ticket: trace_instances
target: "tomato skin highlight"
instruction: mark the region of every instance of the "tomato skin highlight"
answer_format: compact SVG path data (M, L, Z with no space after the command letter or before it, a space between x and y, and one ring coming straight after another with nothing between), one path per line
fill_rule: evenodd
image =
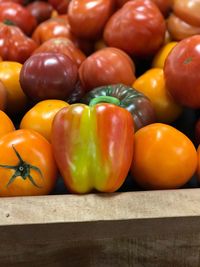
M162 123L155 123L144 127L135 133L134 144L134 153L131 168L131 173L134 180L143 188L149 190L175 189L179 188L187 183L195 173L197 168L197 151L190 139L181 132L173 127Z
M122 185L128 173L131 162L133 150L133 137L134 135L133 120L130 113L124 109L111 104L102 103L91 107L81 104L74 104L59 111L55 116L52 127L52 135L51 139L55 158L62 176L67 187L71 192L78 193L88 193L94 190L102 192L114 192Z

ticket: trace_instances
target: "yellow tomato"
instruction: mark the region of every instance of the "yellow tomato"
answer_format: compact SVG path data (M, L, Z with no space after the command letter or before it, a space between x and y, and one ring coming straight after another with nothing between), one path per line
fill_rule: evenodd
M44 100L39 102L33 107L25 114L21 121L20 126L21 129L32 129L38 132L42 135L49 141L51 140L51 130L52 122L56 113L61 109L69 105L67 102L60 100L51 99L47 100Z
M165 60L168 55L170 52L175 46L178 42L172 42L168 43L162 47L161 48L156 54L154 58L152 63L152 67L157 68L163 68L164 66Z
M136 79L137 80L133 83L133 87L137 90L141 92L148 97L151 101L155 110L158 122L169 123L170 123L177 119L180 115L182 111L182 107L176 103L175 102L170 95L167 90L164 79L163 70L158 68L152 68Z
M27 102L27 98L22 89L19 82L19 76L22 66L23 65L17 62L5 61L1 61L0 64L0 79L3 83L6 89L7 93L7 98L6 113L12 114L12 115L20 112L24 110L26 106Z

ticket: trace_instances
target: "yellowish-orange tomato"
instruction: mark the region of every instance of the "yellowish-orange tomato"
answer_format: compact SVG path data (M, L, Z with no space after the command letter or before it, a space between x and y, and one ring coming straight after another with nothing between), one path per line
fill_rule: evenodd
M139 129L135 134L134 145L134 152L131 169L132 178L143 188L151 190L152 189L172 189L179 188L187 183L195 173L197 168L197 151L191 140L184 134L175 128L166 124L159 123L155 123Z
M22 66L22 64L17 62L5 61L1 61L0 64L0 79L3 83L6 89L7 93L7 98L6 113L13 114L11 115L22 112L25 108L27 104L27 98L22 89L19 82L19 76Z
M165 60L170 52L175 46L178 43L176 42L170 42L161 47L159 51L158 51L154 57L152 64L152 67L155 68L163 68L164 66Z
M52 99L48 99L50 100L46 100L38 102L38 103L25 113L20 123L20 128L23 129L32 129L38 132L42 135L49 141L51 140L51 130L52 124L54 117L59 110L70 105L66 102L61 100Z
M141 92L148 97L151 101L155 110L158 122L166 123L170 123L176 120L180 115L182 111L182 107L176 103L175 102L168 92L167 87L166 89L165 82L163 73L163 69L157 68L152 68L145 72L144 74L137 78L133 84L133 87L137 90Z
M0 110L5 110L7 103L7 91L2 81L0 79Z
M15 130L15 127L12 121L9 117L4 111L0 110L0 138L6 134Z

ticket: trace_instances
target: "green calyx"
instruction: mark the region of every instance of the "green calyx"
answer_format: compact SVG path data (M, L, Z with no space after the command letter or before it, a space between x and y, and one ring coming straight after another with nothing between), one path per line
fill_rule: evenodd
M96 97L92 99L91 100L89 104L89 106L93 106L99 103L108 103L113 104L119 106L120 104L120 100L118 98L109 96L99 96L97 97Z
M14 146L12 144L12 147L16 155L19 160L18 164L13 166L11 165L1 165L0 163L0 167L3 168L11 169L15 170L14 174L11 177L7 185L7 188L11 183L15 182L14 181L17 177L21 177L24 180L29 179L30 181L35 187L40 188L40 186L36 184L32 176L31 175L31 169L34 170L40 174L41 178L43 178L43 176L41 170L37 167L28 163L23 160L18 152Z

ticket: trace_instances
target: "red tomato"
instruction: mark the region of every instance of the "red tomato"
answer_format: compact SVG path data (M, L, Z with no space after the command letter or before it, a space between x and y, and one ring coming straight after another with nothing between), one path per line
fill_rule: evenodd
M66 14L68 9L68 6L70 2L70 0L48 0L49 3L56 9L59 14Z
M200 34L200 25L199 27L189 24L172 13L171 14L167 20L167 27L171 37L172 37L173 40L177 40L178 41L194 35Z
M152 2L148 0L139 0L137 1L132 1L128 2L120 9L113 14L108 21L104 29L104 40L108 46L116 47L121 49L132 55L137 56L148 56L153 54L157 51L164 41L166 28L164 18L159 10L156 5Z
M166 59L164 67L164 75L166 83L167 88L174 99L178 103L184 106L192 108L200 108L200 70L199 72L200 66L200 35L196 35L185 39L179 42L171 51Z
M197 153L193 144L189 138L181 132L174 128L166 124L158 123L154 123L140 129L135 133L134 146L134 152L131 170L132 175L136 182L142 187L146 189L173 189L181 187L191 179L197 168Z
M61 53L66 55L70 57L77 65L79 67L81 64L86 58L86 57L80 49L78 49L70 39L62 37L58 37L56 38L52 38L46 41L39 46L34 52L34 54L44 52L52 52Z
M135 79L135 67L133 62L129 56L121 50L114 48L108 47L95 52L89 56L81 65L79 69L79 74L80 80L84 87L87 92L94 88L102 85L122 83L126 85L132 85Z
M20 28L25 34L30 35L36 27L37 23L36 19L32 15L28 10L19 4L15 3L7 2L3 3L0 3L0 21L3 22L7 20Z
M54 188L57 176L57 169L55 161L53 155L52 148L49 142L42 136L38 133L32 130L17 130L4 135L0 140L0 196L17 196L36 195L40 195L49 194L52 190Z
M33 40L37 43L40 44L52 38L61 37L69 38L70 40L75 41L78 39L72 34L70 25L69 24L68 19L67 17L63 18L56 17L45 21L38 25L32 35Z
M36 1L27 5L26 7L32 15L36 19L38 24L39 24L44 21L50 18L52 14L53 10L53 7L49 3L41 1Z
M77 36L83 38L87 38L91 39L99 37L101 33L106 22L112 13L113 11L113 0L93 0L95 1L87 0L81 0L83 1L75 0L71 0L68 10L69 21L71 26L72 32Z

